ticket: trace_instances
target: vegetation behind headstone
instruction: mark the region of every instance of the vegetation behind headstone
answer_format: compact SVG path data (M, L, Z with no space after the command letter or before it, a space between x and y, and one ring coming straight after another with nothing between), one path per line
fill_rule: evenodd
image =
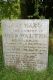
M0 0L0 20L3 19L7 18L10 19L17 18L18 19L22 18L23 19L45 19L45 18L50 20L50 31L52 31L53 29L53 1L51 0Z

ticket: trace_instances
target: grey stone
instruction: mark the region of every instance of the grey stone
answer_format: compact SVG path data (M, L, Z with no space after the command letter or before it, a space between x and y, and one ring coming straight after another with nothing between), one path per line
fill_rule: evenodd
M5 66L11 66L21 70L27 70L29 69L34 70L38 69L36 70L43 70L47 68L48 62L48 48L49 32L49 20L46 19L42 20L38 19L40 20L35 19L33 20L26 20L28 19L24 20L24 19L22 20L2 20L1 23L3 34L3 52L5 64Z

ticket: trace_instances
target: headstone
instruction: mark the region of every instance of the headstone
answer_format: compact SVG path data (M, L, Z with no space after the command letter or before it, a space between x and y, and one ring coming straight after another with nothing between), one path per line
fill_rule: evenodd
M16 68L20 70L27 70L29 69L34 70L38 69L36 70L43 70L47 68L48 62L48 42L49 38L48 40L49 36L49 20L46 19L42 20L38 19L40 20L35 19L33 20L28 19L30 20L25 19L27 20L22 19L24 20L2 20L1 23L2 28L3 32L3 52L4 56L5 66L11 66Z

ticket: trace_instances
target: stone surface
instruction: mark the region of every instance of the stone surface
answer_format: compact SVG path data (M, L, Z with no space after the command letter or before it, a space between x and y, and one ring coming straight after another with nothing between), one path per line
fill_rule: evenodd
M38 19L40 20L35 19L33 20L26 20L28 19L24 20L25 19L21 20L2 20L1 23L2 28L3 32L3 50L5 65L6 67L6 65L15 67L22 70L26 70L31 69L36 70L34 69L41 70L46 69L48 64L48 42L49 38L48 40L49 36L49 20L46 19L42 20Z

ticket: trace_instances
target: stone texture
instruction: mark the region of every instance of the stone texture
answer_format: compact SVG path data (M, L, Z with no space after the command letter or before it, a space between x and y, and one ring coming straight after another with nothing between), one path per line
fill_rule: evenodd
M34 70L38 69L36 70L43 70L47 68L48 62L48 42L49 38L48 40L49 36L49 20L46 19L42 20L38 19L40 20L35 19L33 20L26 20L28 19L24 20L25 19L21 20L2 20L1 23L2 28L3 32L3 50L5 65L6 67L6 65L15 67L16 68L22 70L27 70L29 69Z

